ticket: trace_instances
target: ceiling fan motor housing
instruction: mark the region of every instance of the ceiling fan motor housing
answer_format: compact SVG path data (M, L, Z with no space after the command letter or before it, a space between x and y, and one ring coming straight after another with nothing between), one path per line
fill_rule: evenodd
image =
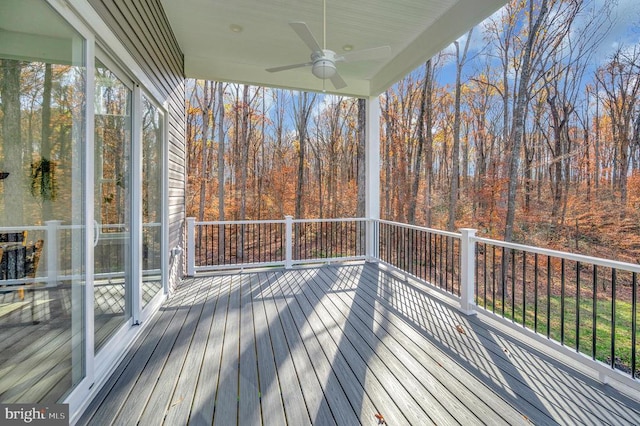
M334 76L336 72L335 59L335 53L329 50L325 50L321 52L314 52L311 56L312 62L313 60L312 71L313 75L320 79L328 79Z

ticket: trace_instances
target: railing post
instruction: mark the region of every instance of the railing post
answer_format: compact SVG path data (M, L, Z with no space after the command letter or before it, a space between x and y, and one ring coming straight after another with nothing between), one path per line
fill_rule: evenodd
M54 287L57 285L60 268L60 252L58 238L58 231L62 221L58 220L45 221L46 229L46 234L47 270L47 287Z
M378 227L379 223L377 219L373 219L369 218L366 223L366 261L370 262L374 262L379 260L378 248L379 246L379 238Z
M292 268L292 257L293 235L293 216L285 216L285 268L288 269Z
M186 219L187 223L187 276L195 276L195 218L190 217Z
M476 314L474 297L475 289L474 275L475 267L475 250L476 244L474 238L477 230L465 228L460 230L461 234L461 261L460 278L461 292L460 311L467 315L472 315Z

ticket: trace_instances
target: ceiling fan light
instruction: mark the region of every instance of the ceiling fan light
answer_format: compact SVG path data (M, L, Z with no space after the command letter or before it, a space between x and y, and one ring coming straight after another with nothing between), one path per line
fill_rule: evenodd
M336 72L335 64L331 61L326 59L321 59L314 62L312 69L312 73L318 78L322 79L326 79L330 78L334 76Z

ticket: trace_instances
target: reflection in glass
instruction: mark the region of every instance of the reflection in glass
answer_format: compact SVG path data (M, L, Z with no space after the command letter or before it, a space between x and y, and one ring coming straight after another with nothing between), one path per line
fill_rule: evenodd
M84 376L84 252L84 167L85 91L86 71L83 60L84 40L42 0L2 0L3 11L11 11L0 15L0 170L5 178L0 181L0 348L0 403L19 402L60 402Z
M152 104L144 95L142 101L142 114L143 118L142 127L143 160L142 169L143 173L142 184L143 246L142 258L143 276L142 303L143 307L162 289L161 254L162 229L161 225L162 217L162 170L163 160L162 156L163 124L163 117L157 107Z
M96 352L131 316L131 275L130 234L131 212L131 102L132 92L117 76L102 63L96 59L95 80L95 100L94 104L95 122L95 200L96 242L94 250L94 312L95 344Z

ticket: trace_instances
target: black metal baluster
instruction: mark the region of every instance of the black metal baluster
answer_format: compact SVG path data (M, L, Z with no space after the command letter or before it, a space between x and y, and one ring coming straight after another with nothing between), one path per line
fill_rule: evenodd
M397 260L399 269L404 270L404 247L406 243L407 233L407 229L403 227L400 227L401 238L400 238L398 247L397 256L398 256Z
M400 268L401 262L400 253L402 241L404 237L404 229L402 228L396 227L396 228L397 233L396 238L395 260L394 265Z
M407 244L406 253L405 257L407 258L407 268L410 274L414 275L413 253L414 245L414 241L415 233L412 227L409 231L409 236L407 240Z
M515 250L511 250L511 281L512 285L511 292L511 318L512 322L515 322L515 295L516 273L516 255Z
M411 243L409 249L409 256L410 262L409 266L411 267L411 275L415 275L416 276L418 275L416 271L416 230L412 228L411 231Z
M611 305L611 368L615 370L615 341L616 319L616 292L617 270L614 268L612 268L611 285L612 290Z
M428 282L432 283L434 282L433 277L433 240L433 235L430 231L428 234L428 243L429 249L428 258L429 278Z
M480 280L479 279L479 245L475 243L475 250L474 254L475 262L475 271L474 282L476 283L475 288L475 304L479 306L479 286L478 284Z
M389 226L386 224L384 224L385 234L385 262L392 263L388 260L390 259L391 233Z
M449 276L448 272L449 264L449 237L444 237L445 242L444 251L445 262L444 269L444 277L445 291L449 291Z
M561 302L560 323L561 331L560 329L561 339L561 344L564 345L565 319L565 260L563 257L561 260Z
M526 291L527 287L526 283L526 251L522 251L522 287L523 291L522 298L522 308L523 310L522 317L523 315L522 322L523 327L526 327Z
M636 345L637 323L637 273L633 271L632 276L632 308L631 343L631 374L632 378L636 378Z
M534 253L534 330L537 334L538 330L538 253Z
M442 265L444 264L445 272L447 268L447 257L445 251L444 243L441 241L445 238L444 237L441 233L440 238L440 288L442 288L442 283L444 279L445 289L446 290L447 281L446 283L446 280L445 273L442 269ZM444 256L444 263L442 260L442 256Z
M484 283L484 308L486 311L487 301L487 244L483 242L483 257L484 265L483 263Z
M197 255L196 260L196 264L199 265L201 261L202 255L202 251L201 242L199 238L198 239L198 234L197 229L194 229L195 232L194 239L196 243L196 249Z
M502 294L502 301L501 299L502 307L502 316L504 319L505 312L506 286L506 273L508 266L506 263L507 260L504 246L502 247L501 254L502 261L501 266L501 272Z
M423 231L421 233L421 239L422 251L421 255L422 267L422 279L426 281L427 281L427 257L428 253L427 240L427 232Z
M592 284L593 288L592 295L593 298L592 303L592 359L594 360L596 359L597 329L597 265L593 264L593 273Z
M207 266L209 262L208 261L208 255L210 251L208 241L209 225L199 225L200 228L198 233L199 235L199 239L198 243L201 250L204 250L204 255L200 254L199 262L199 266ZM202 240L204 236L204 241Z
M438 283L440 288L443 288L443 264L444 266L443 256L444 250L443 237L444 236L440 235L438 236L439 242L438 250L439 256L439 262L437 271L438 275Z
M492 312L495 313L495 308L496 288L496 272L495 268L496 260L496 248L493 244L492 247L492 253L493 251L492 258Z
M331 243L329 247L330 247L330 253L328 257L333 257L336 255L335 251L337 248L337 237L336 230L337 222L330 222L329 225L330 225L331 233Z
M234 227L235 233L234 231L235 248L234 252L235 258L235 262L233 263L239 263L238 252L238 246L239 228L239 224L235 224Z
M241 253L242 255L242 263L246 263L248 255L247 244L248 244L248 225L246 224L242 224L241 226L241 230L240 241L242 249Z
M576 307L575 322L576 344L576 352L580 352L580 301L581 290L580 275L580 263L578 260L576 263Z
M552 267L551 262L551 256L547 256L547 320L547 338L551 337L550 336L551 314L550 310L551 308L551 270Z
M271 228L272 224L270 222L266 224L267 240L266 246L268 246L268 257L270 263L272 260L272 248L273 250L272 243L272 235ZM266 255L265 258L266 260Z
M460 272L461 259L460 258L460 248L461 240L453 239L454 251L456 255L452 261L453 267L454 281L457 285L457 290L456 292L457 296L461 296ZM474 245L476 252L477 250L477 245ZM473 285L477 287L477 284ZM475 258L475 252L474 255Z

